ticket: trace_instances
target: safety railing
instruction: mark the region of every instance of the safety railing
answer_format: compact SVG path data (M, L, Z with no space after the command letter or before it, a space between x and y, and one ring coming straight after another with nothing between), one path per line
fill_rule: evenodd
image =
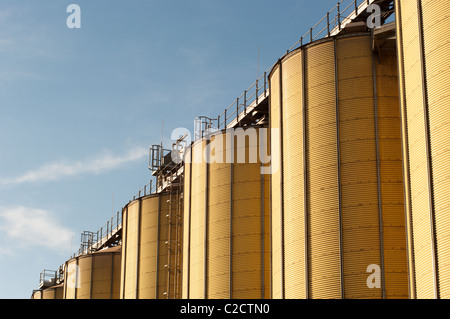
M97 232L92 232L86 231L81 233L81 244L79 250L74 253L71 257L72 258L82 255L88 254L94 252L100 248L106 242L122 227L122 213L123 212L119 211L106 222L106 224L99 228Z
M49 287L54 285L56 284L57 276L57 271L45 269L40 273L39 286L39 288Z
M153 178L145 185L133 196L133 200L149 195L154 194L157 190L157 178Z
M97 243L97 245L101 245L110 238L114 235L114 233L120 229L122 225L122 212L120 211L115 214L115 215L111 217L111 219L107 221L108 222L97 231L96 236L98 238Z
M287 50L288 53L304 45L319 39L329 37L338 33L350 22L364 10L364 9L376 0L341 0L321 19L302 36L300 38L296 43Z
M216 127L218 130L227 128L227 125L235 119L239 122L239 117L242 112L246 113L247 107L254 103L259 104L259 100L262 93L266 98L268 88L267 75L268 71L266 71L246 90L227 108L220 114L218 116L216 120L218 125Z
M108 242L115 233L120 230L122 226L122 211L119 211L106 222L106 224L99 228L97 232L85 231L81 233L81 243L80 247L70 258L91 253L96 251ZM150 148L149 169L153 171L159 170L164 173L180 166L171 161L164 162L164 159L172 150L167 150L157 145ZM133 200L156 193L161 186L161 181L158 186L158 176L154 176L150 180L144 187L140 189L132 199ZM188 136L185 134L172 145L173 150L176 150L183 151L183 146L188 143L183 140ZM171 183L178 177L172 173L169 176L168 182Z
M350 22L371 4L376 0L340 0L331 10L302 36L301 36L297 42L286 51L287 54L300 47L316 40L334 35L338 33ZM268 85L267 76L276 64L274 64L266 71L246 90L229 106L216 118L198 117L210 120L209 124L197 131L196 129L195 139L202 138L207 130L216 130L226 129L229 124L235 120L239 122L241 114L246 115L247 108L254 103L259 104L260 100L266 98L268 94Z

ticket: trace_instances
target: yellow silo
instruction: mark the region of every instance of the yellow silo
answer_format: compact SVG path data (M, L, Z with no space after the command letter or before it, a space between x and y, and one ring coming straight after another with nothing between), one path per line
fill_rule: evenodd
M123 210L123 216L122 243L123 247L120 298L125 299L177 299L181 294L181 231L182 203L179 192L164 192L139 198L126 205Z
M272 174L272 252L273 298L408 298L407 263L403 195L401 135L395 41L389 40L393 33L393 25L387 25L374 32L355 32L327 38L306 45L284 56L273 69L270 75L270 123L272 131L271 152L280 169Z
M42 299L64 299L64 284L62 283L46 289L42 291Z
M119 294L121 250L121 246L111 247L91 254L81 255L71 259L65 263L64 272L64 299L119 299Z
M261 173L262 164L258 152L268 144L264 137L268 135L266 130L263 135L262 128L248 127L219 131L195 142L186 151L184 194L184 203L185 211L183 227L184 234L183 283L183 298L194 299L235 299L246 298L251 299L270 298L270 270L268 261L270 252L269 221L269 175Z
M42 290L38 289L40 290L33 290L32 294L31 299L42 299Z
M450 135L450 113L448 109L450 102L450 43L448 39L450 28L450 2L446 0L396 0L396 19L398 35L398 47L403 138L405 186L408 227L408 243L410 263L410 292L412 298L450 298L450 198L448 194L450 187L450 150L448 146Z

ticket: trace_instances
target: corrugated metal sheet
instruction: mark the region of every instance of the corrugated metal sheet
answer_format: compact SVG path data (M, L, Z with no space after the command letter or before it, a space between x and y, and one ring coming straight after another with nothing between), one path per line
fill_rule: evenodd
M429 201L427 154L425 135L424 113L422 79L423 75L421 68L419 32L418 5L417 0L411 1L400 1L401 23L403 37L401 41L403 54L403 64L405 84L406 117L408 136L410 179L412 224L414 247L414 257L416 294L418 298L434 298L434 285L432 235L432 222L430 218L431 207Z
M450 298L450 191L450 149L449 145L450 135L450 113L448 108L450 104L450 41L448 36L450 31L450 2L444 0L438 1L422 0L423 31L427 89L428 97L428 108L430 139L430 150L432 161L432 170L436 233L436 242L438 261L439 287L440 298L446 299Z
M64 276L65 279L64 284L64 299L75 299L76 286L77 282L77 272L72 270L76 269L77 262L77 259L72 259L68 261L67 261L65 265Z
M140 228L139 249L139 254L138 297L141 299L157 299L156 290L157 280L156 280L158 256L158 234L159 220L158 215L163 216L163 213L159 214L159 204L160 200L159 196L142 199ZM167 197L163 197L162 201L167 200ZM159 296L161 299L162 295L159 290ZM130 283L132 286L134 283Z
M395 53L383 52L379 57L381 63L376 63L378 102L378 132L381 190L383 221L383 236L385 279L386 298L409 298L407 289L408 285L407 256L405 241L406 237L406 228L404 209L402 159L399 96L399 81L397 69L397 57Z
M232 297L236 299L257 299L261 298L262 278L261 273L262 269L261 258L261 223L262 219L261 214L261 209L262 195L261 188L260 163L235 163L233 169L233 188L232 251L232 285L233 289L232 293Z
M39 290L33 291L31 298L32 299L47 299L49 300L64 299L64 284L60 284L43 290Z
M121 273L120 265L121 261L121 253L97 253L92 256L92 261L94 266L93 270L92 293L92 299L119 299L119 280Z
M208 298L215 299L230 298L230 227L231 221L230 216L231 202L231 164L226 162L226 149L222 146L226 145L226 135L219 135L211 139L211 143L217 146L212 149L212 155L217 159L209 165L209 189L208 230L209 235L208 244L208 253L207 257L208 269L207 277L208 287Z
M307 195L309 202L309 248L310 298L341 298L340 251L339 206L339 192L337 146L336 136L337 136L336 118L334 44L331 40L308 48L306 54L307 123L308 167L307 181L308 185Z
M32 298L30 299L42 299L42 290L36 290L38 291L34 291L32 295Z
M192 203L190 237L190 275L188 284L190 288L190 298L226 299L230 298L237 299L243 298L258 299L264 295L262 282L268 274L261 273L266 262L263 257L263 231L267 233L269 224L264 228L262 216L265 213L262 206L264 190L261 180L261 165L258 161L254 163L249 163L250 155L257 154L258 150L258 134L253 145L236 143L239 138L236 138L233 151L229 143L231 135L220 135L223 131L209 136L208 147L204 149L210 161L208 165L205 160L198 158L198 163L192 165L191 183L192 187L191 199ZM206 141L196 141L194 145L194 152L199 150L206 145ZM245 162L237 163L240 151ZM234 164L229 163L231 153L234 153ZM185 225L184 230L189 232L189 225ZM193 269L196 262L198 269ZM207 291L204 291L205 282Z
M92 279L93 265L94 261L91 255L88 257L84 257L78 258L78 262L80 279L80 285L77 289L76 299L90 299L91 285Z
M371 39L368 35L337 40L337 67L340 143L342 211L342 230L344 289L344 298L382 298L382 289L371 289L366 285L367 267L372 264L381 265L380 248L380 222L378 200L378 186L374 104L372 62Z
M271 215L272 249L272 299L278 299L283 297L282 284L283 286L282 269L284 266L282 263L282 245L281 230L283 226L281 218L281 173L280 169L281 165L280 137L280 69L277 65L272 72L270 80L270 114L271 142L272 167L278 168L271 173Z
M264 185L264 221L263 225L264 229L264 299L271 299L272 280L271 273L271 234L270 229L271 223L270 216L270 207L271 203L270 190L270 175L268 174L261 175ZM269 141L266 143L270 144L270 135L268 134Z
M123 219L126 220L126 229L122 229L126 234L126 249L123 257L126 261L123 275L124 277L124 291L120 294L125 299L135 299L136 297L137 264L138 244L138 225L139 205L139 201L135 201L126 207L123 214Z
M127 240L127 233L126 231L128 223L127 222L127 206L125 206L122 210L122 242L123 252L120 265L121 269L120 282L120 298L123 299L125 298L125 289L126 275L125 277L126 271L126 257L128 253L127 248L128 241Z
M205 298L205 257L205 218L206 174L206 167L205 163L202 159L203 155L203 151L206 145L206 141L198 141L193 146L192 181L191 214L190 262L190 283L189 287L190 291L189 296L194 299L200 299Z
M305 247L305 225L304 192L303 143L304 139L303 128L303 110L302 51L288 57L282 61L283 69L282 80L283 90L283 169L284 181L283 185L284 197L284 219L283 224L284 230L285 284L286 288L285 299L306 299L306 280L305 273L306 269Z
M120 264L121 262L121 247L114 247L107 250L100 251L92 254L78 256L66 262L65 268L64 299L119 299L119 288L121 272ZM70 266L70 274L68 272Z
M286 56L282 61L282 103L280 107L279 67L270 74L271 92L271 127L279 128L281 113L283 117L283 178L272 174L272 223L273 257L272 261L274 296L290 298L313 298L382 298L384 290L386 298L406 298L408 293L405 227L402 185L402 165L398 93L395 56L382 51L382 56L374 60L370 33L358 33L332 39L318 41ZM384 286L369 289L367 267L373 264L378 265L384 273L380 273ZM305 235L305 221L303 189L306 184L307 208L307 239ZM272 140L272 155L280 153L280 142ZM303 136L306 132L306 159L303 159ZM303 124L303 98L306 104L306 122ZM283 202L280 201L280 181L283 181ZM376 83L374 69L381 74ZM307 175L303 177L303 165L307 166ZM277 269L283 258L285 262L282 269ZM306 56L302 72L302 55ZM284 279L285 291L280 290ZM303 78L305 82L304 93L302 85Z
M191 200L191 147L188 147L185 152L184 180L183 187L184 187L183 194L184 205L183 226L183 255L182 278L182 298L186 300L189 296L188 295L190 280L189 282L190 259L190 254L189 256L190 248L190 229L189 231L190 224L191 206L190 208Z
M166 192L147 196L132 202L125 207L124 214L123 238L126 248L122 258L122 274L123 282L121 290L121 298L130 299L160 299L177 296L181 287L181 281L176 281L174 268L177 264L176 257L178 246L174 243L177 241L176 232L173 227L169 235L169 216L172 215L172 226L175 220L173 216L177 213L178 205L178 195ZM170 264L171 271L165 266ZM166 294L170 292L170 296Z

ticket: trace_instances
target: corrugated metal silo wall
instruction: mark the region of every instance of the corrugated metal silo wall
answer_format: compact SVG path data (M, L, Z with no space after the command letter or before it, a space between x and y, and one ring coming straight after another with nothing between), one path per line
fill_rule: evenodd
M387 298L407 298L407 267L403 209L402 178L398 95L395 90L395 54L380 55L381 63L374 63L371 33L359 33L317 41L284 57L270 74L270 121L272 129L280 129L280 139L272 139L272 154L282 158L282 174L272 174L272 182L273 298L382 298L384 293ZM369 288L366 281L369 276L367 269L369 265L381 266L382 288ZM385 82L393 84L392 88L380 84Z
M270 113L271 145L271 152L273 169L270 177L271 185L271 237L273 242L271 255L272 289L272 298L283 298L282 293L282 283L281 279L283 270L282 251L281 239L282 235L281 204L281 154L279 146L281 143L281 137L279 133L281 119L280 114L279 102L280 96L280 66L277 64L272 73L272 77L270 83L270 96L269 94L271 108Z
M42 290L36 290L34 291L33 291L31 299L42 299Z
M190 231L189 249L190 253L188 269L189 273L189 298L194 299L201 299L206 298L205 285L205 236L206 196L206 166L202 160L203 155L203 151L206 145L206 141L201 140L194 144L192 150L193 157L191 179L192 177L191 188L190 225Z
M181 247L177 244L182 240L177 235L176 228L169 230L169 224L174 225L182 221L177 219L182 209L182 205L179 201L179 193L161 193L140 198L128 204L123 211L123 242L124 252L122 256L122 267L120 297L124 299L153 299L180 298L181 283L178 279L178 271L180 266L177 261L181 252Z
M182 283L182 298L184 299L188 298L189 291L188 290L190 278L189 277L190 274L188 265L190 264L190 217L191 203L192 163L192 150L189 146L185 151L184 173L183 196L183 205L184 209L183 220L183 250Z
M48 288L42 291L42 299L63 299L64 285L62 284L55 287Z
M120 246L106 250L91 254L78 256L66 262L65 266L64 283L64 299L119 299L120 270L121 252Z
M405 140L404 144L405 164L405 173L409 179L405 189L409 206L408 211L411 265L412 270L410 278L413 298L450 298L450 239L448 235L450 230L450 198L448 194L450 187L450 152L448 147L450 115L448 108L450 101L450 43L448 39L450 28L450 18L448 14L450 10L450 2L443 0L396 0L396 12L398 36L398 51L400 64L402 113L403 127Z
M246 145L236 142L231 150L231 134L227 135L224 130L205 139L196 141L187 153L193 164L186 163L185 170L184 198L185 202L184 235L183 294L183 298L233 299L246 298L268 298L270 289L270 270L265 259L269 257L269 217L267 209L269 205L269 176L261 173L261 162L250 163L249 158L258 153L259 130L253 129L257 133L255 142ZM246 152L246 162L239 162L237 155ZM232 134L244 134L249 131L236 132ZM234 161L230 155L233 150ZM203 158L204 152L208 158Z

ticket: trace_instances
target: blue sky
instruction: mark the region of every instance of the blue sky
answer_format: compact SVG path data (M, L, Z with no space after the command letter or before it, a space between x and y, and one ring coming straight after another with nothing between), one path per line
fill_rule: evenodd
M0 0L0 298L30 298L33 289L37 289L40 271L44 269L58 269L79 246L81 232L85 230L95 231L127 203L150 178L148 167L148 146L160 143L163 120L165 146L169 148L171 131L181 126L193 131L194 117L201 115L216 117L256 80L258 49L260 73L266 70L335 4L338 0L270 0L189 0L130 0ZM68 29L66 8L73 2L81 7L81 29Z

